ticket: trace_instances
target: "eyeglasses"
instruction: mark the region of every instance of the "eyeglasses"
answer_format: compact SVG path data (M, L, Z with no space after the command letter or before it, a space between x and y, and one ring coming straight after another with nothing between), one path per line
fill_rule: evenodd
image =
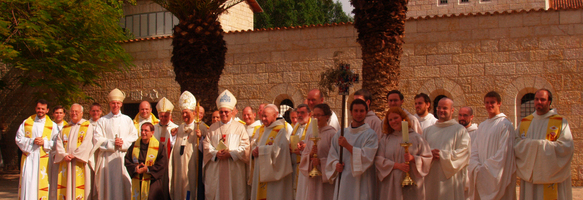
M227 114L231 112L232 111L219 111L220 114Z

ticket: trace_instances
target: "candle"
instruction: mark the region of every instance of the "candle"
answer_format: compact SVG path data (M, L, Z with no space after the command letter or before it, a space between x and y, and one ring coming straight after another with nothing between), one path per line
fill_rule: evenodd
M299 142L299 136L297 135L292 135L290 138L291 144L291 148L292 150L296 150L297 149L297 145Z
M409 141L409 133L408 122L404 120L402 122L402 133L403 141L404 143L408 143Z
M312 132L312 136L316 138L319 137L318 121L317 118L313 118L311 121Z

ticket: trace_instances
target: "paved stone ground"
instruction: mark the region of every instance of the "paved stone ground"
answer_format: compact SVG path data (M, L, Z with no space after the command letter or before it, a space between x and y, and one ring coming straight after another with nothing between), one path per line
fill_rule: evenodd
M11 171L7 172L0 172L0 200L2 200L17 199L18 191L19 175L17 171ZM583 200L583 187L574 187L573 190L573 199L576 200ZM517 194L518 192L518 186L517 188Z

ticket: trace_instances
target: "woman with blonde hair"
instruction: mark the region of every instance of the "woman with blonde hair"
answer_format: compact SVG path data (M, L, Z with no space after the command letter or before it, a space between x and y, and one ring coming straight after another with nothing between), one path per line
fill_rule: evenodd
M402 130L402 121L410 122L407 115L400 107L391 107L385 116L384 125L384 133L379 140L379 146L375 160L376 174L380 182L379 189L379 199L417 199L421 200L425 199L424 178L429 172L432 159L431 149L426 141L422 139L421 135L413 131L409 122L409 130ZM403 141L402 131L408 131L409 135L409 142L411 145L409 148L409 153L405 153L404 147L400 145ZM401 184L407 171L415 184L402 187ZM410 164L404 164L407 160Z

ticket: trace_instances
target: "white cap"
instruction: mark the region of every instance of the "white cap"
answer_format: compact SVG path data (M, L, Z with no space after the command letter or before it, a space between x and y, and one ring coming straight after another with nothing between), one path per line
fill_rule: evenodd
M181 110L189 109L190 110L194 110L196 106L196 100L192 93L191 93L188 91L184 91L180 97L179 100L179 105Z
M116 88L110 92L108 96L109 101L118 101L123 102L123 101L125 98L125 94L121 91L118 89Z
M272 104L267 104L264 108L264 109L269 107L270 108L274 109L278 114L279 112L279 110L276 105Z
M172 112L172 111L174 107L173 105L167 98L163 97L164 98L160 99L156 106L156 108L159 113L164 112Z
M233 94L228 90L225 90L220 94L216 100L217 107L218 109L223 108L227 108L232 110L235 108L237 101L237 100Z

